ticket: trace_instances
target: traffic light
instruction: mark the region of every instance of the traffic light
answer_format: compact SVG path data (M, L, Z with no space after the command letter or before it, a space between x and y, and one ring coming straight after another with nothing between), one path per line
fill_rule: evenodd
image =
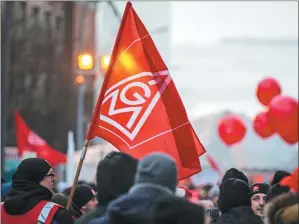
M79 54L77 60L78 58L77 64L79 69L82 70L92 70L94 67L94 59L92 55L88 53L82 53L84 54Z
M102 69L106 72L108 68L110 62L111 56L112 55L104 55L106 56L102 56L100 59L100 65Z

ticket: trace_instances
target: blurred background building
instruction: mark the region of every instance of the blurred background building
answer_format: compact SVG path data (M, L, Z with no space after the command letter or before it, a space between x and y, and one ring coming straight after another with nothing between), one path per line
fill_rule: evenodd
M75 81L76 73L76 59L78 52L94 52L95 36L95 18L96 4L87 2L62 2L30 1L1 2L1 58L2 62L1 73L1 119L1 152L4 153L4 146L16 146L16 140L14 110L18 110L30 127L51 145L59 151L66 152L67 148L67 134L69 130L76 131L77 104L78 86ZM93 92L86 89L86 112L91 116L93 97Z

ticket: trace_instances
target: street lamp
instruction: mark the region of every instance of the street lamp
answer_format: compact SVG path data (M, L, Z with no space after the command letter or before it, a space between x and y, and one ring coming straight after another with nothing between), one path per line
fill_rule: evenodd
M133 69L135 67L135 63L133 58L130 54L126 53L121 53L119 58L119 62L123 68L127 69L128 70ZM111 55L105 55L100 58L100 66L104 73L106 72L110 63L111 57Z
M77 60L78 58L77 64L79 69L82 70L86 71L87 70L92 70L94 67L94 60L92 55L88 53L82 53L84 54L79 54Z
M76 135L77 143L77 148L81 147L83 145L84 137L84 104L85 82L85 75L94 75L94 57L92 54L88 53L83 53L83 52L77 55L77 73L75 79L75 83L78 84L78 89L77 116L77 131Z
M102 70L106 72L108 68L110 62L111 56L112 55L105 55L100 58L100 64Z

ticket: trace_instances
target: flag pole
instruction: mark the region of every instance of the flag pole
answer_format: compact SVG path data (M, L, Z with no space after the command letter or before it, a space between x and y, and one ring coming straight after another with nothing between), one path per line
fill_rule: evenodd
M66 209L69 210L71 205L71 203L73 199L75 191L75 189L77 185L81 170L86 154L89 141L89 140L86 139L83 146L83 151L82 149L80 160L77 169L75 177L73 183L72 187L67 204Z
M76 173L71 191L67 204L66 209L70 210L71 203L74 196L75 189L77 184L78 180L81 170L86 153L89 140L93 138L92 135L93 126L96 122L96 120L99 116L98 117L99 110L97 109L98 105L101 105L101 103L104 97L105 91L103 87L107 85L109 79L107 78L111 72L112 68L111 63L112 65L115 60L116 56L115 56L117 51L121 36L121 32L122 33L124 28L125 22L128 16L129 10L132 6L132 2L127 2L123 17L122 18L119 30L116 39L114 47L112 53L110 62L107 70L100 94L95 108L94 111L87 135L87 137L85 141L83 146L83 150L81 154L80 161L78 165Z

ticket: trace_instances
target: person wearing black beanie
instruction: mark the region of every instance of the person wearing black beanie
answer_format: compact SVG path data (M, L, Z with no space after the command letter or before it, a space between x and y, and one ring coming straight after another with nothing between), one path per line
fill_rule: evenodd
M234 178L229 178L221 182L219 196L217 204L219 209L222 214L218 220L217 220L216 224L225 224L223 223L238 224L242 223L251 224L263 224L262 220L257 216L254 213L251 208L250 197L250 188L247 183L242 180Z
M291 176L291 173L286 171L280 170L279 170L275 172L273 178L271 182L271 186L276 185L274 184L280 183L280 182L284 177Z
M78 185L75 190L73 201L75 205L79 208L82 214L86 214L86 213L95 209L97 204L96 195L95 191L90 187L86 185Z
M264 211L265 201L266 195L270 188L270 187L268 184L264 183L256 183L252 185L251 185L250 189L251 207L255 214L259 216L263 219L264 217Z
M247 176L242 172L235 168L230 168L232 169L227 170L222 179L222 182L227 179L232 178L234 178L242 180L248 184L249 183L248 180Z
M275 198L280 195L284 193L286 193L290 192L290 188L286 186L281 186L278 182L278 184L273 185L269 190L266 195L266 203L268 203Z
M55 220L57 224L64 223L66 224L73 223L73 219L70 213L56 204L50 201L52 197L52 193L54 185L55 177L54 171L46 160L39 158L29 158L22 161L17 168L12 178L12 186L4 202L1 206L1 224L20 223L28 223L29 216L33 223L37 223L37 221L46 221ZM48 211L46 215L44 215L46 210Z
M120 152L111 152L98 164L96 176L96 183L98 207L94 210L82 216L77 220L76 219L76 224L82 224L89 223L89 221L93 219L98 218L104 215L106 211L107 205L112 201L128 191L134 183L135 174L137 169L138 160L134 158L128 154Z

